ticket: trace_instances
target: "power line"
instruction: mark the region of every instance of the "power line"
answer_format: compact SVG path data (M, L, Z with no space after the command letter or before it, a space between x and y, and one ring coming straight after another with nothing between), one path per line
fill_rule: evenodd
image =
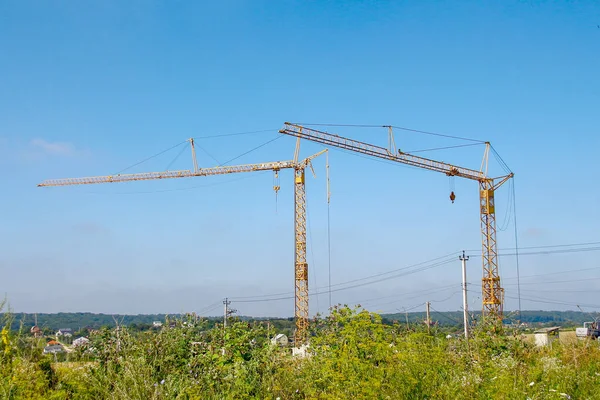
M593 308L600 308L600 305L587 304L581 303L570 303L558 301L550 299L540 298L525 298L524 296L523 300L540 303L554 304L572 306L583 306ZM505 296L512 299L516 298L509 296Z
M451 321L459 325L460 325L464 324L460 321L455 319L454 318L442 313L434 308L432 307L430 307L434 312L450 321Z
M221 302L217 302L207 306L199 311L198 312L199 315L201 315L211 311L215 309L221 305Z
M600 241L596 241L594 242L583 242L579 243L561 244L549 245L539 246L535 246L519 247L519 250L536 249L553 248L572 247L583 246L600 245ZM499 251L514 250L514 248L500 248ZM470 252L476 252L481 249L472 249L466 251Z
M596 251L600 250L600 246L596 247L590 247L575 249L553 250L538 251L526 252L520 252L509 253L498 253L498 257L514 256L518 254L519 256L530 255L546 255L553 254L572 253L587 252L592 251ZM481 257L481 255L477 254L470 254L471 257Z
M458 252L454 252L447 255L404 267L381 273L376 274L361 278L351 280L335 284L330 285L330 287L343 286L352 283L359 282L383 276L392 274L411 269L412 268L422 266L437 261L449 258L449 257L453 256ZM246 299L250 298L252 299L266 297L281 296L291 294L294 292L283 292L272 294L251 296L235 297L230 298L233 299ZM432 266L426 266L425 269L429 269L429 268L447 264L449 262L454 260L448 260L443 262L443 264L436 264ZM329 284L328 287L322 287L316 288L316 290L329 288ZM420 272L420 269L413 271L416 272ZM411 270L410 273L413 273Z
M355 288L365 286L400 277L412 274L440 266L445 265L454 261L449 259L448 261L442 262L410 271L397 275L376 280L353 285L331 290L332 293ZM285 296L274 298L257 298L251 299L233 300L237 302L250 303L259 302L274 301L292 299L296 297L291 295L289 296ZM309 296L317 296L324 293L329 293L326 291L324 292L315 292L309 293Z
M595 270L599 270L600 268L600 267L593 267L589 268L584 268L580 269L568 270L554 272L539 274L535 274L523 276L520 277L522 278L528 278L544 276L552 275L556 275L568 273L579 272ZM504 278L504 280L508 280L517 279L517 277L511 277L507 278Z
M528 289L527 292L546 293L590 293L590 289L576 290L544 290L532 289Z
M412 292L405 292L392 295L374 298L358 301L356 302L359 303L368 303L372 301L374 301L391 298L398 297L402 297L406 295L419 294L432 294L430 293L424 293L430 290L437 290L441 291L449 289L458 285L460 285L455 283L453 284L447 285L439 287L431 288L425 291L421 290Z
M455 291L446 298L439 300L430 300L430 304L432 302L440 303L448 301L451 298L455 295L461 292L459 291ZM395 303L398 301L394 301L386 303L385 303L372 306L369 308L377 308L381 306ZM411 300L421 296L417 296L406 299L404 300ZM426 304L426 302L422 303L418 304L420 305L413 307L414 308ZM437 293L435 292L431 293L423 293L423 295L432 294ZM410 308L408 309L404 309L407 311L411 310Z
M331 289L327 287L325 292L321 291L325 287L316 288L315 292L309 293L309 297L326 293L331 293L369 285L387 280L396 278L424 271L433 268L451 263L454 260L444 260L459 253L455 252L447 255L424 262L401 268L352 280L330 285L334 287L344 286L336 289ZM258 302L284 300L294 298L291 292L284 292L271 294L251 296L239 297L231 298L235 301L240 302ZM521 253L518 255L547 254L547 250L540 252L535 252ZM560 252L569 251L578 251L583 249L568 249L564 250L560 250ZM387 276L386 278L373 280L371 279ZM356 282L364 282L354 285L346 286ZM572 245L553 245L562 247L567 246L573 246ZM423 267L412 270L409 269L422 266ZM543 246L544 249L550 246ZM506 279L516 279L514 277ZM508 286L515 284L505 284ZM526 285L531 283L522 283ZM562 281L557 283L568 282ZM600 250L599 246L596 250ZM539 247L531 247L534 248L541 248ZM439 261L435 263L432 262Z
M567 283L576 282L580 282L594 280L599 280L600 278L600 277L590 277L588 278L571 280L551 281L529 282L525 282L520 284L523 285L537 285L556 284ZM505 284L505 286L512 286L517 284Z

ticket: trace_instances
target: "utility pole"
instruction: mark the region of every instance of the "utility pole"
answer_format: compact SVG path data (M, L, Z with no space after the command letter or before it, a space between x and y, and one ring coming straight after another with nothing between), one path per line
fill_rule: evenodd
M227 299L229 298L225 298L223 301L224 307L224 321L223 319L224 328L228 327L227 326L227 321L229 316L238 311L235 309L230 309L229 306L231 303L232 302Z
M228 307L231 303L232 302L227 299L229 298L225 298L223 302L224 306L224 310L223 325L225 329L227 325L227 320L229 312Z
M430 302L426 302L426 320L428 332L429 335L430 333L430 328L431 324L430 315Z
M462 264L462 281L463 301L464 323L464 330L465 338L467 341L469 337L468 320L468 312L467 293L466 270L466 262L469 258L469 256L465 256L465 252L463 249L462 255L458 257Z

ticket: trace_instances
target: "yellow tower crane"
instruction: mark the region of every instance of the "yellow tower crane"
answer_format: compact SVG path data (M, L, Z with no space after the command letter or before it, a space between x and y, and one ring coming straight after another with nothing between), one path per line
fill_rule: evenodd
M59 179L52 179L41 182L36 186L45 187L109 183L162 179L198 177L248 172L273 170L277 179L280 170L287 169L294 169L295 224L294 228L295 242L295 261L294 265L295 289L295 318L296 330L294 335L296 346L307 343L308 337L309 302L308 297L308 273L306 233L306 206L305 173L306 167L310 167L313 173L312 160L327 152L327 148L302 160L298 161L300 146L300 139L297 140L295 152L293 160L231 166L221 166L206 168L198 168L193 138L190 138L193 166L193 170L182 170L125 174ZM277 182L273 188L277 194L280 188Z
M485 142L485 151L480 171L461 167L417 156L397 150L394 142L392 127L388 126L388 148L381 147L291 123L285 122L284 127L278 132L301 139L305 139L327 145L413 166L443 173L451 177L457 176L479 182L481 231L482 235L482 254L483 266L482 289L482 311L484 315L494 318L502 318L504 291L501 287L498 264L494 191L515 175L511 171L508 175L492 178L487 176L488 158L490 146L490 142ZM454 202L454 192L449 196Z

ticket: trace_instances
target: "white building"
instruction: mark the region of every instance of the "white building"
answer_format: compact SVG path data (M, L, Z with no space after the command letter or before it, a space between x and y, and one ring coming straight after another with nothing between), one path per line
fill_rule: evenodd
M88 338L84 337L80 337L76 339L72 343L74 347L82 346L86 345L90 343L90 341Z
M64 351L64 347L59 344L53 344L45 347L43 351L43 354L50 354L63 353Z
M559 327L549 327L547 328L542 328L538 330L534 331L535 338L535 342L536 346L540 347L545 346L550 346L553 341L559 338Z
M271 343L274 345L287 346L289 342L288 337L284 334L277 334L275 337L271 338Z
M72 337L73 335L72 329L70 328L66 328L62 329L59 329L56 334L57 337L61 336L68 337Z

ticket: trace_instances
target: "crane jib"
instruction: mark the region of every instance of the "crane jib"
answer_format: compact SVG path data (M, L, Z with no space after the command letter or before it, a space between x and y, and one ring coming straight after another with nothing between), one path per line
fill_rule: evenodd
M457 176L478 181L488 180L483 172L425 158L398 151L398 154L393 154L389 149L355 140L289 123L285 123L284 128L279 131L281 133L332 146L388 160L397 162L416 167L435 171L443 173L449 176Z

